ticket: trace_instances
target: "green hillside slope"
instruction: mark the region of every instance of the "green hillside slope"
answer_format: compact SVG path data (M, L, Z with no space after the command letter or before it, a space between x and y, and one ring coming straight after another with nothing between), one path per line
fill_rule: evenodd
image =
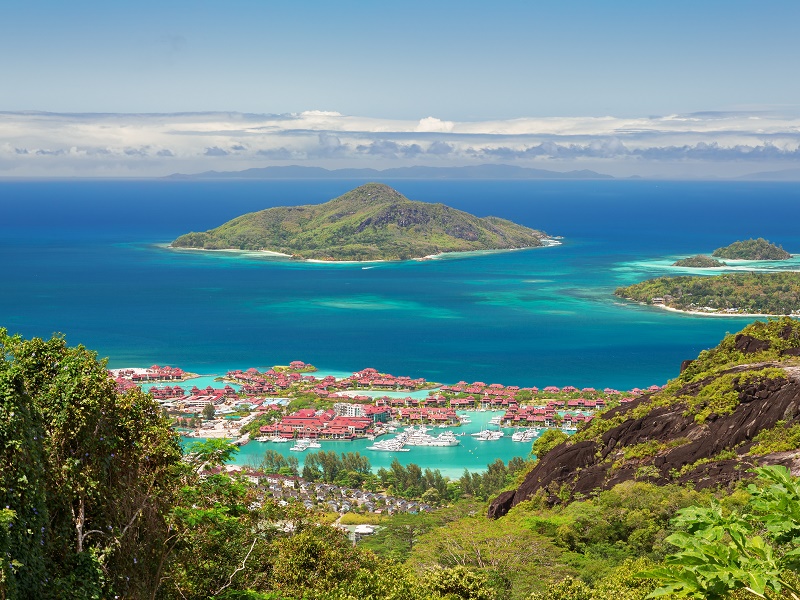
M544 233L495 217L480 218L444 205L411 201L395 190L383 184L371 183L359 187L324 204L273 208L240 216L210 231L189 233L179 237L171 245L176 248L263 250L285 253L296 258L340 261L353 260L402 260L446 252L541 247Z

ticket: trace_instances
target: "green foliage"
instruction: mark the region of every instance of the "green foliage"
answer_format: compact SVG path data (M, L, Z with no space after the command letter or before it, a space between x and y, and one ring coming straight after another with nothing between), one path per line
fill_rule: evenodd
M545 592L533 593L528 600L594 600L591 588L581 580L571 577L567 577L553 586Z
M773 428L761 430L753 439L755 443L750 449L748 454L753 455L764 455L772 453L793 450L800 447L800 423L790 425L783 421L779 421Z
M70 598L148 595L157 586L156 563L148 559L158 553L168 532L163 516L175 493L181 468L179 443L155 402L137 389L121 395L97 355L80 346L70 349L62 338L24 340L0 332L0 503L15 514L0 536L3 556L13 558L2 563L8 597Z
M166 588L167 593L186 600L199 600L238 590L268 591L270 544L280 533L275 524L291 517L285 511L269 501L259 510L249 509L255 498L253 489L242 482L225 475L215 475L202 480L191 479L181 492L169 517L171 536L164 577L170 583ZM302 517L299 522L302 529Z
M290 476L299 476L299 462L296 456L285 456L275 450L267 449L264 453L260 462L256 467L261 471L269 474L273 473Z
M224 464L230 461L241 449L224 438L209 438L202 441L197 441L189 444L186 450L191 462L199 467L206 466L210 467Z
M212 420L214 417L216 412L213 404L209 402L209 403L204 406L202 412L203 418L207 420Z
M446 501L456 499L460 494L460 488L455 487L443 476L439 470L422 469L414 463L403 466L395 457L388 470L382 467L378 471L377 475L382 485L392 494L409 499L423 499L427 493L426 501L430 500L433 505Z
M548 429L533 442L530 455L541 459L554 448L568 439L570 439L568 435L559 429Z
M753 514L725 510L714 501L708 507L692 506L679 511L674 523L683 530L668 536L667 541L677 547L678 551L667 557L665 566L645 571L640 576L658 580L662 586L650 595L656 597L670 594L680 597L716 599L726 597L731 591L744 590L755 596L763 598L767 594L780 595L783 589L794 595L800 594L793 577L787 577L787 572L797 573L800 569L800 540L797 536L800 531L800 483L797 478L793 478L785 467L774 466L755 469L763 488L752 484L747 488L752 497L750 504Z
M705 255L696 255L685 259L681 259L672 264L674 266L696 268L711 268L723 266L727 264Z
M614 293L618 296L649 304L653 303L653 298L662 298L664 305L681 310L703 310L708 307L715 311L723 312L729 309L734 309L739 313L785 315L800 310L800 274L793 272L757 272L753 273L728 273L717 275L669 276L652 279L631 286L618 288Z
M252 439L260 434L260 427L271 424L281 419L283 415L282 411L278 410L271 410L267 411L264 411L247 424L242 426L240 430L242 434L249 433Z
M423 535L417 540L407 564L416 569L420 576L435 568L452 568L460 566L486 576L488 582L500 598L525 598L536 589L542 589L552 581L556 568L561 566L560 559L562 552L549 540L533 531L520 520L507 517L493 522L482 516L469 515L451 521Z
M653 580L636 577L636 573L653 566L645 558L625 561L613 569L593 586L588 585L579 579L568 577L552 587L545 592L533 594L529 600L643 600L652 592L656 585Z
M303 478L308 481L322 481L328 483L333 483L337 482L343 485L357 487L371 476L371 466L369 458L357 452L350 452L338 454L334 451L320 451L307 454L302 473Z
M563 557L589 584L601 579L623 560L643 557L658 561L669 552L664 540L672 530L670 521L679 509L690 506L709 497L708 493L703 494L673 485L661 486L648 483L628 481L600 493L595 497L548 509L542 509L521 514L522 522L536 532L552 539L567 552Z
M360 542L361 546L372 551L380 557L397 561L405 561L410 555L416 544L422 536L433 529L437 524L437 520L432 516L426 513L414 514L399 513L383 521L380 528L372 535L365 538Z
M324 597L327 591L338 587L355 579L361 570L371 571L376 569L377 565L374 555L352 545L345 535L332 527L324 526L316 526L308 528L297 534L281 540L277 543L277 555L274 560L272 573L275 589L285 595L293 598Z
M460 491L464 494L485 500L505 488L516 483L517 476L522 472L526 472L531 468L531 463L519 457L513 457L506 465L500 458L487 466L487 470L483 472L469 472L466 468L460 480Z
M438 569L428 572L425 578L426 587L449 599L478 600L497 600L496 590L489 585L488 577L484 574L472 571L463 566L459 565L448 569Z
M325 204L274 208L241 216L207 232L185 234L171 243L175 247L218 249L269 250L293 255L300 258L330 260L402 260L444 252L541 246L542 233L504 220L491 217L479 218L443 205L411 201L385 185L373 183L361 186Z
M726 247L716 249L711 256L729 259L744 260L783 260L791 258L791 254L785 251L781 246L777 246L762 238L734 242Z

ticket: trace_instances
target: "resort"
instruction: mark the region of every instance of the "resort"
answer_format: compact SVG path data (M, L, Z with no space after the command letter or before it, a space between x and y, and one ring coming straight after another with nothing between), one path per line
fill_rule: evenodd
M496 429L471 433L478 440L495 441L502 438L502 428L514 428L513 441L531 442L546 429L558 429L570 433L589 422L597 412L612 406L629 402L644 391L637 388L627 393L608 388L604 389L547 386L542 389L477 381L443 385L416 378L379 373L375 368L367 368L346 377L322 376L298 372L311 366L301 361L294 361L286 368L231 370L221 377L224 387L167 384L177 377L186 378L186 372L177 368L121 369L110 372L120 391L152 382L146 389L170 416L183 435L196 438L225 437L243 445L251 441L276 443L293 441L292 451L300 452L319 446L318 441L350 441L366 439L375 442L367 449L381 451L407 451L406 446L455 446L460 442L450 430L436 437L427 433L429 428L458 428L471 423L468 411L497 412L490 422ZM374 441L382 436L397 432L401 427L406 429L393 439ZM306 406L292 410L298 402Z

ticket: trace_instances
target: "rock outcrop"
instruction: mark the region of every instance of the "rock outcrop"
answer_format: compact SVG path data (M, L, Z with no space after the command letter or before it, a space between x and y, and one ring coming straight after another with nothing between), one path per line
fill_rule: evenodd
M717 349L702 353L695 361L684 363L681 376L660 392L643 396L628 404L617 407L596 418L588 427L546 454L535 466L518 489L501 494L490 504L489 517L500 517L517 504L536 494L544 494L553 504L566 496L587 495L631 479L663 483L691 483L697 489L731 485L749 475L749 469L755 465L782 464L800 475L800 448L786 448L786 433L800 428L800 369L793 352L800 349L800 323L785 319L751 325L738 335L727 337ZM761 432L773 432L771 439L783 439L782 443L764 444Z

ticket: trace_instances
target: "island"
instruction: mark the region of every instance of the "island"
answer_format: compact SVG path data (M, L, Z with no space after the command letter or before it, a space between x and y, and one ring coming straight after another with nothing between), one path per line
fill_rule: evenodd
M728 246L716 249L712 254L713 257L735 260L785 260L791 258L791 254L786 251L781 247L774 244L762 238L734 242Z
M712 268L726 266L726 263L714 259L706 255L697 255L679 260L672 264L671 266L697 268Z
M614 293L620 297L650 305L686 312L705 314L744 315L797 315L800 311L800 272L773 272L769 273L730 273L714 276L683 276L654 278L631 286L618 288Z
M272 208L243 215L206 232L193 232L181 236L172 242L171 248L263 251L282 254L298 259L329 261L381 261L418 259L448 252L533 248L545 245L547 238L545 233L496 217L480 218L444 205L410 200L389 186L378 183L369 183L356 188L339 197L322 204Z

